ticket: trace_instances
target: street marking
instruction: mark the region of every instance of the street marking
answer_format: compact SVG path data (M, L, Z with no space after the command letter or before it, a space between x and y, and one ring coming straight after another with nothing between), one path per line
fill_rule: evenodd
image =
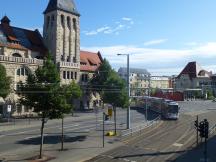
M180 147L182 147L184 145L179 143L174 143L173 146Z

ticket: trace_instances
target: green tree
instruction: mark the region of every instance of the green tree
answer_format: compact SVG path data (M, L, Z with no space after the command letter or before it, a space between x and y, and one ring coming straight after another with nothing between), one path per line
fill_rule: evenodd
M129 98L128 97L126 85L124 80L120 78L118 74L113 70L108 77L106 83L105 81L106 89L103 90L102 95L103 101L112 105L114 110L114 114L115 130L115 134L117 133L116 130L117 127L116 122L116 107L120 107L124 108L128 106L129 102Z
M107 60L105 58L102 63L98 69L97 73L96 73L95 77L91 78L93 79L91 80L89 85L92 90L93 91L98 92L101 96L103 91L106 87L106 82L108 78L112 72L112 70L111 66Z
M9 95L10 92L11 78L7 76L5 67L4 66L0 64L0 97L5 98Z
M68 86L60 86L60 76L57 68L49 56L42 67L39 67L35 72L35 74L31 74L28 76L26 84L21 84L20 93L21 94L20 103L27 106L34 108L34 112L38 113L42 118L41 129L41 134L40 155L40 159L42 156L43 145L44 135L43 137L44 131L44 126L48 119L62 119L62 126L63 124L64 114L71 112L72 107L68 101L73 97L80 96L79 87L74 83ZM63 148L63 128L62 130L62 150Z
M72 112L70 111L73 111L73 107L72 103L74 99L77 99L81 97L82 96L82 92L80 86L74 82L70 83L72 84L66 85L61 86L59 91L61 92L60 95L57 95L57 99L55 100L59 103L56 103L57 106L59 106L61 111L59 112L62 120L62 131L61 146L61 150L64 150L64 114L68 114Z
M116 107L122 107L122 108L126 107L129 103L128 95L126 87L126 84L124 80L120 78L118 74L114 71L109 63L105 58L98 70L98 72L95 77L91 80L90 84L92 91L95 91L99 93L104 104L105 103L110 104L112 105L114 110L115 130L115 135L116 133Z

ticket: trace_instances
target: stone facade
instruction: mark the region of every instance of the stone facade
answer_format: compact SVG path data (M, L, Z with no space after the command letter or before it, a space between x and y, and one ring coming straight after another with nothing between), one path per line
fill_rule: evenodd
M10 26L10 22L9 18L5 16L1 21L0 28L0 62L6 69L7 75L11 77L12 81L11 89L12 91L10 95L2 102L0 102L0 115L8 116L7 105L12 105L12 115L27 115L32 114L32 109L22 106L17 103L18 97L16 93L18 83L26 81L28 74L33 73L38 67L43 65L43 57L49 52L53 55L54 61L59 70L61 79L61 84L69 84L74 81L82 86L84 93L84 95L81 101L75 101L76 105L76 108L84 108L90 109L101 104L100 96L94 93L90 93L86 87L89 80L93 77L95 72L102 62L102 58L100 53L80 52L80 25L79 18L80 16L73 1L71 0L56 0L54 1L50 0L49 4L44 12L43 38L38 31L39 30L32 31L20 28ZM80 62L81 62L80 58L86 61L81 66Z

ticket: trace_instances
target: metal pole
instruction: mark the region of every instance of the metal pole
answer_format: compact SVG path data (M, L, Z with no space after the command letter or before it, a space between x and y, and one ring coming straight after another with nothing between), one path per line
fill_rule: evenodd
M204 155L204 161L207 162L207 138L205 136L205 142Z
M127 77L128 91L128 98L130 102L130 69L129 58L129 54L127 54ZM127 114L127 129L130 129L131 128L130 117L130 105L128 105Z
M105 113L103 113L103 149L105 146L105 127L104 124L105 126L104 122L105 118Z
M197 126L196 130L197 134L196 141L197 139L196 143L197 141L197 147L199 143L199 131ZM199 125L198 114L197 116L197 122Z
M145 101L145 105L146 113L145 111L146 115L146 122L148 122L148 118L147 107L147 97Z

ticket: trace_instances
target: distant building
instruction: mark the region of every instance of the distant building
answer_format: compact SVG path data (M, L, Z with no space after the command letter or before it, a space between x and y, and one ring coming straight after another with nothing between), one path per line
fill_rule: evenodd
M177 77L175 81L175 87L177 91L184 92L187 99L189 96L189 98L193 97L195 91L201 91L203 95L205 93L206 89L211 88L211 79L212 73L205 70L195 62L189 62L179 75Z
M146 69L130 68L130 84L131 96L137 96L144 95L148 95L150 82L150 74ZM127 68L125 68L121 67L118 71L119 76L125 80L127 81Z
M171 82L171 78L167 76L151 76L151 81L150 85L151 83L151 88L166 89L172 88Z

